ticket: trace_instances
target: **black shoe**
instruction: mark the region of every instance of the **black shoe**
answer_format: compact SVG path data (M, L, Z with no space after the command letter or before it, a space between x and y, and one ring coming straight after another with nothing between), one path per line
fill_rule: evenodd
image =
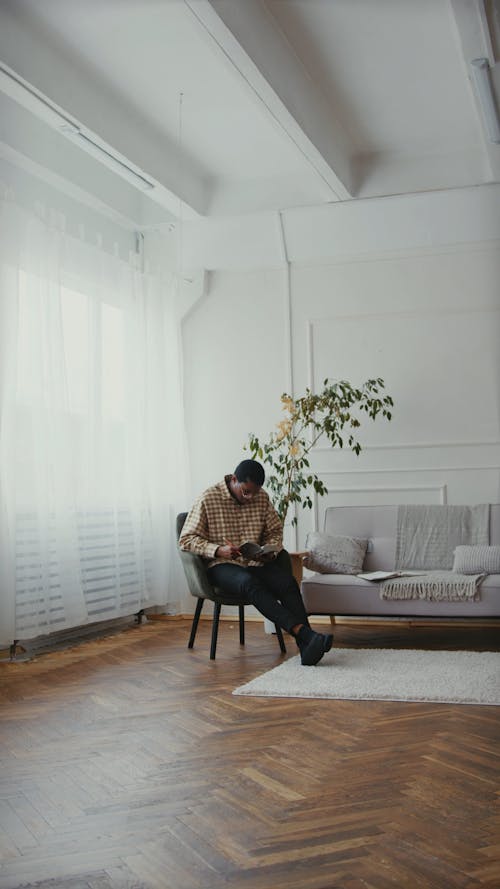
M301 656L301 664L308 666L316 665L320 661L324 654L332 648L333 636L331 633L326 635L314 632L311 628L303 626L297 635L297 642Z

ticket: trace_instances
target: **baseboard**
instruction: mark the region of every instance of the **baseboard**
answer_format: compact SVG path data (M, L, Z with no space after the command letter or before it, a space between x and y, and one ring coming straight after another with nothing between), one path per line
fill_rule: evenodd
M176 613L177 614L167 613L151 613L147 612L146 616L148 621L178 621L186 619L192 619L193 614Z
M500 618L420 618L411 618L392 616L383 617L377 616L373 617L365 616L340 616L335 618L335 625L368 626L383 626L392 623L396 623L400 626L417 627L429 627L438 625L442 627L456 627L460 626L481 627L500 626ZM193 614L188 612L174 615L164 614L147 614L148 620L192 620ZM325 615L317 616L312 615L310 619L313 624L331 624L330 617ZM245 622L263 622L264 618L257 615L245 614ZM220 614L220 621L234 622L238 620L238 615L226 615ZM212 621L212 616L211 612L200 616L200 621Z
M18 662L31 659L35 656L63 649L102 637L122 632L134 625L134 616L81 626L28 640L23 640L23 644L18 644L16 653L13 659ZM392 617L343 616L334 618L334 626L348 626L366 628L371 627L386 627L391 624L406 628L430 627L435 626L453 628L461 627L468 628L488 628L500 626L500 618L408 618ZM192 621L193 613L185 612L176 614L151 612L144 613L145 622L167 622ZM311 616L312 625L331 625L330 616ZM263 624L264 618L254 614L245 614L245 621ZM12 660L12 654L8 649L0 650L0 662ZM238 615L220 615L220 621L234 623L238 621ZM212 613L199 616L201 621L212 621Z

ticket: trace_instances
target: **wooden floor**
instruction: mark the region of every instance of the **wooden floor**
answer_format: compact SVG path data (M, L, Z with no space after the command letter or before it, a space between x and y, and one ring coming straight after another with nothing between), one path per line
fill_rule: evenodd
M500 886L500 707L249 698L230 695L233 688L281 662L277 640L265 634L260 624L247 623L247 645L240 650L236 625L228 621L221 626L217 660L209 662L209 623L202 623L194 651L186 650L189 626L187 621L157 621L135 626L125 632L25 662L0 664L0 889L212 889L475 889ZM500 627L443 629L341 626L336 631L335 645L500 649ZM287 637L290 655L297 653Z

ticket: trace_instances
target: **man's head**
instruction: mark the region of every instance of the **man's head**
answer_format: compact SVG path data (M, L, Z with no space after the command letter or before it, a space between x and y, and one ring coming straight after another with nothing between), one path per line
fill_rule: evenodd
M244 460L238 464L231 478L231 491L238 501L243 504L252 500L260 490L265 480L265 473L261 464L254 460Z

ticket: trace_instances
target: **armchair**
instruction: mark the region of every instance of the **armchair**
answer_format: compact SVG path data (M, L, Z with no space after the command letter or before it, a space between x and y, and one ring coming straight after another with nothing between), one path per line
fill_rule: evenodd
M245 604L229 596L210 584L202 558L194 553L186 552L179 549L180 556L190 593L197 598L197 602L188 644L188 648L193 648L199 620L205 601L210 600L214 603L210 655L210 659L215 660L220 613L222 605L238 605L239 613L239 636L241 645L245 645L244 610ZM283 549L277 557L285 569L292 573L291 556ZM188 513L180 513L177 517L176 525L177 539L178 540ZM275 624L278 642L282 653L286 653L286 649L281 628Z

